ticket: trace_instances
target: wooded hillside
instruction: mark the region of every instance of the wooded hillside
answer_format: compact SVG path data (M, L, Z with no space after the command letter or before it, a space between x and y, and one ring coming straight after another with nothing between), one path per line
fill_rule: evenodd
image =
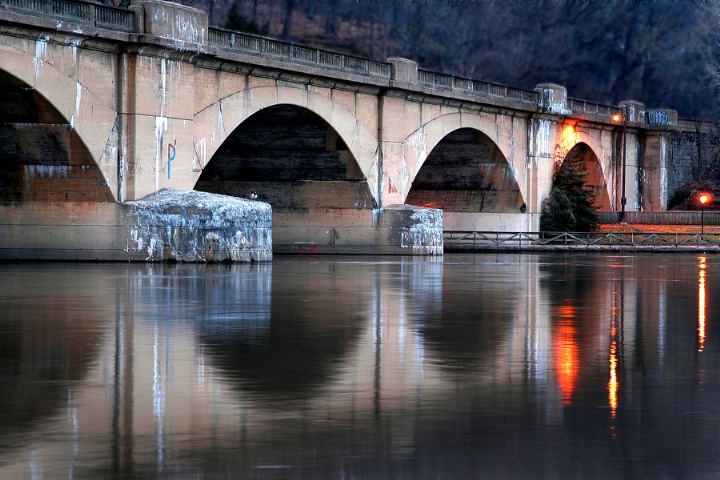
M238 0L234 10L259 26L266 26L271 36L318 47L380 60L395 56L413 59L424 69L530 89L540 83L553 82L567 87L569 96L612 105L628 99L637 100L651 107L677 109L680 117L715 120L717 115L716 86L718 78L718 53L720 2L701 0L659 0L613 1L609 0L467 1L284 0L280 1ZM225 26L232 2L195 2L209 11L212 25Z

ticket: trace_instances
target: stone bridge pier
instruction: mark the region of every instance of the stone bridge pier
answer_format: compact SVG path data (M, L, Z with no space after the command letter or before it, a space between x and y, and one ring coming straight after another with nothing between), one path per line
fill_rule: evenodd
M677 121L673 111L653 111L669 121L655 126L644 106L631 101L614 108L571 99L563 87L547 83L528 91L423 71L415 62L400 58L373 62L209 27L203 11L157 0L137 1L127 10L77 2L78 10L63 10L57 20L31 10L53 2L0 2L0 133L0 170L0 257L126 260L270 260L273 252L358 253L432 255L443 254L443 230L537 231L543 202L551 190L554 170L571 156L582 160L601 210L620 210L621 191L625 190L628 210L663 210L666 206L667 133ZM625 122L611 120L618 113Z

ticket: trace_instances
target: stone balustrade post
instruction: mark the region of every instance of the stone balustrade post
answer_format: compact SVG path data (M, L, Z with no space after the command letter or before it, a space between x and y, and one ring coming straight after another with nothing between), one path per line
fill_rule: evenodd
M417 84L419 79L417 62L399 57L393 57L386 60L391 64L391 79L398 84Z
M543 83L536 86L535 91L539 93L538 107L542 113L547 113L557 115L569 115L573 112L567 108L567 91L565 87L556 84L548 83Z
M158 0L141 0L135 2L129 7L135 14L135 32L139 34L145 34L198 45L206 45L208 40L208 15L200 10L174 3Z

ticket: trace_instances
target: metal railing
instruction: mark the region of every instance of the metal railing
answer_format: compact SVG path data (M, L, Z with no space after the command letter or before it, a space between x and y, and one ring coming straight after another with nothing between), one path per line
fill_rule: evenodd
M65 20L112 30L118 30L130 33L134 31L134 11L93 3L75 0L0 0L0 8L21 13L48 17L49 18Z
M446 248L451 249L456 248L460 250L502 250L535 249L539 250L558 249L647 249L664 247L668 248L705 249L711 248L720 249L720 234L660 233L653 233L631 232L626 233L576 232L495 232L473 231L445 231L444 236L444 243Z
M208 44L242 52L254 54L329 68L332 68L352 73L387 78L391 78L391 65L387 63L374 61L357 57L304 47L272 39L213 27L208 29Z
M497 84L485 82L442 74L426 70L418 69L418 79L420 83L441 90L460 90L472 94L476 94L480 96L486 96L505 98L524 103L535 105L538 103L538 93L535 91L525 90Z

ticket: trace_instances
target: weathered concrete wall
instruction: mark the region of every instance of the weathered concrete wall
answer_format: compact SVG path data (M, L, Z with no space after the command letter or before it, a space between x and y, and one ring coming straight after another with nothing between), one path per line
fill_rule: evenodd
M716 159L720 150L720 134L711 122L701 122L683 121L680 130L670 132L667 141L667 196L668 200L672 198L678 188L682 185L696 180L707 171Z
M443 212L439 210L422 208L405 205L397 205L375 210L361 209L310 209L304 212L273 213L273 234L274 252L279 253L299 253L304 252L331 253L415 255L443 255Z
M443 223L445 230L450 231L483 231L490 232L494 231L501 232L533 232L538 230L540 214L514 213L486 213L474 214L455 212L444 212Z
M40 260L89 260L112 261L145 260L139 255L130 255L126 253L127 243L132 226L125 217L126 209L115 203L85 202L25 202L16 204L0 204L0 258L5 259Z
M0 206L0 259L111 261L157 261L166 260L194 262L232 261L236 262L267 261L272 259L271 211L269 206L263 203L195 192L185 193L164 191L146 200L126 204L93 202L26 202Z
M135 32L142 33L181 42L177 45L181 48L189 46L184 44L191 44L194 48L207 43L208 31L208 16L202 11L174 3L148 0L136 0L130 7L135 13Z
M391 92L382 99L381 119L382 179L380 205L405 202L415 179L433 149L448 135L460 129L470 129L479 132L492 141L503 158L502 162L509 171L508 175L517 186L521 205L527 189L527 181L525 165L526 158L527 124L525 119L520 116L512 116L502 112L490 112L466 108L459 111L458 106L432 102L429 98L423 97L422 101L396 92Z
M0 82L7 93L29 87L39 94L31 104L38 108L38 113L31 113L32 118L17 118L10 123L26 123L50 133L59 131L64 126L72 131L72 137L78 139L91 161L92 167L100 171L94 176L100 180L98 185L106 189L112 197L117 198L118 175L117 158L118 143L116 97L117 58L115 51L117 47L85 36L81 33L49 33L40 35L35 31L3 26L0 30L0 70L7 73L12 80ZM57 158L44 155L23 171L31 181L35 171L45 171L42 167L49 166L78 170L75 166L89 163L70 159L64 166ZM3 118L10 109L3 108ZM86 200L74 196L69 200ZM97 197L104 200L107 195L101 194ZM58 174L55 178L68 178Z
M130 217L135 219L127 250L146 254L145 261L172 260L186 262L243 262L272 260L272 213L269 205L261 202L201 192L162 190L143 199L127 203Z
M195 73L196 113L193 118L194 126L194 146L192 163L187 166L192 168L196 181L203 169L232 132L252 115L266 108L281 104L305 108L324 120L339 136L351 154L359 168L359 175L366 180L368 188L374 199L378 198L378 171L377 154L378 98L367 93L347 91L322 85L310 84L312 78L300 76L293 78L294 82L275 77L281 72L264 77L239 75L222 71L198 68Z

